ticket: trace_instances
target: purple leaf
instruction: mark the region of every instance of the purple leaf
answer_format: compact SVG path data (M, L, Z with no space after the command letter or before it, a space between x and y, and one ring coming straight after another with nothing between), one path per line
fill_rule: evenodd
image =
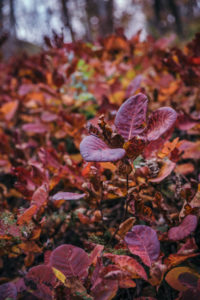
M144 123L146 120L147 104L148 100L146 96L144 94L140 93L136 95L132 97L131 97L123 103L117 113L115 120L115 125L118 133L119 133L123 136L126 141L137 135L140 135L144 130Z
M132 228L131 232L128 232L125 237L125 241L131 253L140 257L144 264L148 265L146 266L151 266L152 262L156 261L159 256L160 252L160 245L155 229L154 231L151 227L144 225L137 225Z
M5 300L7 298L12 298L13 300L17 299L17 289L14 283L10 282L8 283L7 283L0 285L0 300Z
M192 128L196 125L200 123L200 118L196 118L196 119L194 118L190 115L184 112L180 112L178 115L177 119L177 123L176 126L181 130L188 130Z
M131 97L131 95L135 94L136 91L140 88L142 80L143 80L143 76L140 74L136 76L131 82L128 87L126 91L126 98L127 98Z
M107 146L104 141L92 135L91 135L84 138L80 145L80 151L83 158L87 161L92 161L103 162L116 161L124 157L126 153L124 149L120 148L112 149Z
M92 285L91 289L91 293L95 300L106 300L113 299L117 292L118 288L118 280L113 280L102 278L98 278L96 282Z
M19 278L16 282L15 280L15 285L18 293L21 293L27 289L24 281L24 278Z
M149 141L153 141L156 140L163 134L173 126L175 122L177 117L177 113L172 108L168 107L162 107L152 113L148 121L147 130L146 129L147 138Z
M183 272L185 273L180 274L178 278L179 281L188 288L194 289L198 287L198 277L194 274L187 272Z
M55 114L47 111L44 111L41 116L41 120L44 122L52 122L58 119L58 115Z
M25 278L25 283L29 290L30 287L32 291L32 292L35 296L45 300L51 300L52 298L53 293L52 291L56 284L56 278L50 266L44 265L37 265L39 266L32 267L27 274Z
M197 300L199 297L199 290L195 289L187 289L187 290L182 292L181 294L181 298L178 299L185 300L189 300L187 299L192 300Z
M66 277L71 277L78 276L80 280L81 279L85 279L87 276L88 272L88 268L90 264L90 260L89 257L86 252L82 249L69 244L65 244L56 248L52 253L50 257L50 265L55 268L62 272Z
M85 197L85 193L83 194L74 193L68 192L59 192L57 193L51 197L51 200L55 201L60 200L77 200L81 199Z
M26 279L31 279L36 283L46 283L46 284L54 286L55 282L56 284L56 279L54 274L50 266L46 265L38 265L36 266L31 268L28 272L26 276Z
M22 126L22 130L24 130L24 131L38 134L42 134L46 132L48 129L44 124L40 123L28 123L30 124L25 124Z
M168 236L170 240L178 241L183 239L192 233L196 229L198 221L197 217L194 215L187 215L179 226L173 227L168 231Z

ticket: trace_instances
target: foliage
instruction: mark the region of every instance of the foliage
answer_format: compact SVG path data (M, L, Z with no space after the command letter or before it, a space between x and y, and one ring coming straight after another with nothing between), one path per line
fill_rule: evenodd
M0 64L1 92L0 123L1 148L0 157L0 239L0 299L93 299L97 300L118 299L185 299L198 297L199 289L200 228L199 221L200 203L199 146L200 122L199 89L200 75L199 71L200 57L199 44L200 34L182 50L170 47L170 39L153 40L150 36L144 43L139 40L139 33L128 41L120 32L93 44L78 42L64 45L62 36L55 35L53 40L45 39L48 49L37 56L20 58L15 57L7 64Z

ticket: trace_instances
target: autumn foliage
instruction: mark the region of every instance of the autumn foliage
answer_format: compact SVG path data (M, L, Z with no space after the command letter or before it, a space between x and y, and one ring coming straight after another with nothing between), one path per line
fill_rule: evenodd
M181 48L171 46L172 39L163 38L156 41L151 37L141 42L138 34L129 40L120 32L92 44L80 42L65 44L62 36L55 35L53 41L45 37L46 49L38 56L13 57L9 62L0 64L1 95L0 110L0 270L0 300L11 299L69 299L86 300L133 299L137 300L172 299L183 300L198 299L200 291L200 171L200 33L192 41Z

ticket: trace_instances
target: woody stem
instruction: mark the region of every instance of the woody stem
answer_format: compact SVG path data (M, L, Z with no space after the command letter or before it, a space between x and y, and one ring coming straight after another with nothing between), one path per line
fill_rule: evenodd
M126 191L125 206L123 218L123 221L126 219L128 210L128 197L129 183L129 177L127 173L126 178Z

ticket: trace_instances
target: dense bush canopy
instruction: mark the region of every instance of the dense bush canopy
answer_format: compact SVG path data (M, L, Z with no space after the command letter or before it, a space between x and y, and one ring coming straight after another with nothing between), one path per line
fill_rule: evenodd
M197 299L200 287L200 228L199 223L200 201L200 176L199 172L200 152L200 33L182 49L170 46L171 39L165 38L156 41L150 37L142 43L138 34L128 41L121 32L93 44L80 42L65 44L62 36L55 35L52 41L46 37L47 50L36 56L13 57L9 63L0 63L1 96L0 109L0 268L0 299L93 299L97 300L120 299Z

